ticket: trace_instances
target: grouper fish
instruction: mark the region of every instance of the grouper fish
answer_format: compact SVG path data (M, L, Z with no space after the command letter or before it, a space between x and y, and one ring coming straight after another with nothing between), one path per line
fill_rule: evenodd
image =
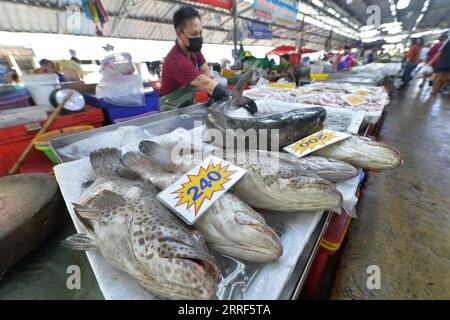
M209 299L215 294L219 272L218 268L206 245L204 238L199 231L189 227L182 222L154 197L158 192L156 187L146 182L129 180L116 176L120 166L121 152L117 149L102 149L91 153L90 159L97 178L84 192L78 204L74 204L75 211L86 231L86 234L76 234L66 239L63 244L73 249L82 250L98 250L111 265L130 274L147 290L164 298L177 299Z
M218 147L232 148L238 146L238 140L241 140L246 149L266 149L271 150L273 145L281 148L323 129L323 125L326 118L326 110L321 107L315 107L298 109L276 114L262 115L255 111L253 117L244 117L232 116L231 113L239 108L241 101L247 99L243 94L244 89L252 75L252 70L243 75L232 91L231 95L219 101L213 103L210 107L210 112L207 116L206 123L208 129L215 129L222 134L222 139L211 139L211 143ZM256 130L255 141L249 141L248 135L251 130ZM261 129L267 130L263 135L259 135ZM278 139L277 143L273 143L271 139ZM279 130L277 134L271 130ZM228 135L226 129L232 129L233 131L228 130ZM267 139L264 142L260 139ZM214 136L215 132L210 135Z
M305 172L300 166L284 161L280 161L279 166L271 156L263 156L255 150L243 151L238 149L234 152L222 154L223 158L247 170L246 174L231 188L235 194L253 208L258 209L292 212L325 210L339 207L342 202L342 196L336 189L334 184L312 173ZM176 159L170 159L172 145L162 145L152 141L141 141L139 149L150 158L154 158L169 171L175 169L179 172L187 172L200 163L194 153L183 155Z
M202 233L209 247L222 254L247 261L254 262L268 262L276 260L282 255L283 250L279 237L265 221L263 217L238 197L231 193L227 192L212 205L193 226ZM122 158L123 167L122 174L127 175L130 171L137 174L143 179L152 183L163 190L179 179L184 172L176 172L177 168L173 167L168 170L158 165L161 160L155 162L149 157L140 152L128 152Z
M280 158L284 161L290 162L297 165L301 167L305 170L314 173L323 178L334 183L340 182L356 177L359 173L358 169L352 165L348 163L341 161L318 156L308 156L299 158L289 153L281 152L279 154Z
M402 162L400 154L395 148L384 143L377 142L365 137L353 135L352 136L344 140L325 147L312 154L316 155L339 160L347 162L357 167L364 169L378 171L397 168Z

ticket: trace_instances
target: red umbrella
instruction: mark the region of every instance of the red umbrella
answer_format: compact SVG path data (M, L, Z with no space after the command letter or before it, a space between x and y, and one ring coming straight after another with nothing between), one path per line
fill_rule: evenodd
M284 45L285 46L280 46L267 53L266 56L271 55L282 55L289 54L289 55L298 53L298 49L297 47ZM317 52L316 50L302 48L301 51L302 54L305 54Z

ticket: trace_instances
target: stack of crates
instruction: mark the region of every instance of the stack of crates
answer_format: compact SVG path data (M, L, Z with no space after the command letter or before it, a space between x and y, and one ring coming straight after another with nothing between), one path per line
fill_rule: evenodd
M0 176L5 175L22 153L44 124L44 121L34 123L14 126L0 129ZM84 112L80 112L69 115L58 116L51 125L48 131L79 125L91 125L95 127L101 127L104 120L103 112L97 108L86 106ZM31 172L47 172L47 168L52 168L54 164L40 151L33 148L22 167L20 173Z

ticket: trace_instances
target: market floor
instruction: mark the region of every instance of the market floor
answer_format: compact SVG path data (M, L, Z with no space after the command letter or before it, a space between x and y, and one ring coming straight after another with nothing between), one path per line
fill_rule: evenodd
M344 244L342 248L331 291L330 299L450 299L450 137L450 96L441 94L430 98L430 90L428 86L420 90L417 83L411 83L408 89L395 93L381 129L379 139L399 148L405 163L402 167L393 171L368 175L358 207L358 219L352 221ZM367 284L375 284L372 270L366 268L372 265L378 266L380 270L380 289L368 289Z

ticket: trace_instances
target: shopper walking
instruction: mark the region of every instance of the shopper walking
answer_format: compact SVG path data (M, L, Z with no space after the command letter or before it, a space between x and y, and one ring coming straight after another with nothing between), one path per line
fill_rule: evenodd
M438 52L433 58L427 65L431 65L435 64L434 71L435 69L435 75L433 80L432 91L432 95L439 93L443 86L450 81L450 42L447 36L447 39L442 45Z
M412 79L412 73L417 66L420 60L421 56L421 54L422 40L420 39L413 38L412 41L411 45L408 52L407 51L406 60L407 62L402 76L402 80L403 82L402 87L406 87L408 84Z
M437 62L438 61L434 61L431 65L430 62L432 61L443 45L448 38L448 34L442 34L439 38L439 42L433 45L430 49L427 54L426 63L432 67L434 73L435 66ZM425 84L429 76L432 76L432 74L424 74L423 81L420 86L423 87ZM430 80L430 86L432 86L432 80Z

